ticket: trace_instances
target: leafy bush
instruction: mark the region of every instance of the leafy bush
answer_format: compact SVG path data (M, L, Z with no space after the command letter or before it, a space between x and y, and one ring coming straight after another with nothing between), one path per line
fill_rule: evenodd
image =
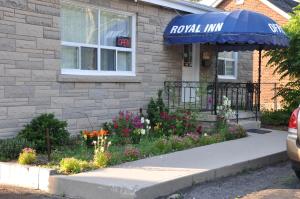
M172 136L169 138L173 151L174 150L183 150L185 147L184 139L183 138L176 135Z
M34 143L35 147L36 150L40 152L44 152L47 150L46 141L46 129L49 129L49 135L51 144L54 148L57 146L63 145L67 143L69 139L69 132L65 129L67 128L67 124L65 121L61 121L55 118L54 114L43 114L33 119L29 124L25 125L25 128L19 132L18 137L20 138L24 138Z
M291 113L289 110L279 110L275 111L263 111L261 117L261 121L263 125L281 126L288 126L288 124Z
M167 136L174 135L182 136L188 132L192 132L196 131L196 118L195 114L189 111L183 110L179 110L170 113L166 112L160 112L161 122L157 124L154 128L154 134L157 135L163 135Z
M299 106L300 98L300 4L294 8L290 18L287 24L285 24L283 28L288 36L290 40L288 48L269 50L265 55L269 60L267 65L274 68L274 72L280 75L280 79L285 79L287 76L290 81L284 85L279 89L278 96L282 96L285 108L293 109Z
M75 158L71 157L73 158L65 158L60 161L60 167L59 171L63 173L69 174L74 173L78 173L87 169L91 167L90 166L88 162L86 161L79 160Z
M170 151L172 151L172 147L171 142L169 142L167 138L161 137L163 138L160 138L153 142L152 151L153 153L158 154L166 153Z
M129 146L125 148L124 152L124 156L125 160L130 161L136 160L139 159L139 158L141 154L138 148L136 148L132 146Z
M0 161L7 161L15 159L18 157L23 148L29 147L33 147L33 143L23 138L12 138L8 139L0 140Z
M113 119L112 123L106 123L105 128L109 131L110 135L110 140L111 140L113 144L120 144L122 145L130 143L138 144L140 140L141 136L141 129L145 128L144 127L144 124L142 122L140 117L139 116L127 111L126 112L122 111L120 111L118 116Z
M110 160L111 155L107 152L97 151L94 156L94 163L95 167L100 168L105 168L108 164Z
M32 163L36 162L36 151L30 148L24 148L20 154L18 159L18 163L24 165L28 164L32 164Z
M147 112L148 118L150 121L151 126L153 127L159 123L161 122L160 113L163 112L168 112L168 111L163 101L162 96L162 90L160 90L159 89L157 98L156 100L152 98L151 99L149 103L147 108Z

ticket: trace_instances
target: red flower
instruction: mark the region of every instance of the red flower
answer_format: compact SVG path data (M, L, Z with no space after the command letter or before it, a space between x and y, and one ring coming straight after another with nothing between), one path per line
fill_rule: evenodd
M125 137L129 137L130 129L126 128L124 129L123 130L123 136Z
M114 125L114 129L117 129L118 127L118 125L115 121Z

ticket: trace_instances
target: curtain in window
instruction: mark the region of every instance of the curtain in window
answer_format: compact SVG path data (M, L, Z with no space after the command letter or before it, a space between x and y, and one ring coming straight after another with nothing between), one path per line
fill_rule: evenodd
M81 43L88 44L97 44L98 34L97 26L98 21L98 17L97 11L89 8L81 8L73 6L65 5L62 8L62 27L63 25L62 34L62 40L64 41Z
M114 13L102 11L101 13L100 20L101 25L100 28L101 45L108 46L116 46L116 38L120 36L125 37L131 37L131 22L130 17L122 15L118 15Z

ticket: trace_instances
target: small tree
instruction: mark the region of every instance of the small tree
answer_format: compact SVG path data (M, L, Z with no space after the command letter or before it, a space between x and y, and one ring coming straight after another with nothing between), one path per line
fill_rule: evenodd
M266 56L269 56L270 58L267 65L274 68L274 73L280 74L282 79L289 76L291 81L279 89L278 95L282 97L284 102L285 108L292 109L296 107L300 104L300 4L294 10L289 21L283 28L290 39L290 47L283 49L278 49L272 50L266 53Z

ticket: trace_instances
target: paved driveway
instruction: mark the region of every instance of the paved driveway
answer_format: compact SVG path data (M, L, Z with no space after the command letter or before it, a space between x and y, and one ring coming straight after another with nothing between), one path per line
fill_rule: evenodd
M293 172L289 163L282 163L277 165L268 167L254 171L244 173L236 176L224 178L217 181L203 184L193 187L184 191L182 195L184 199L233 199L237 198L248 199L289 199L300 198L300 183L299 181Z

